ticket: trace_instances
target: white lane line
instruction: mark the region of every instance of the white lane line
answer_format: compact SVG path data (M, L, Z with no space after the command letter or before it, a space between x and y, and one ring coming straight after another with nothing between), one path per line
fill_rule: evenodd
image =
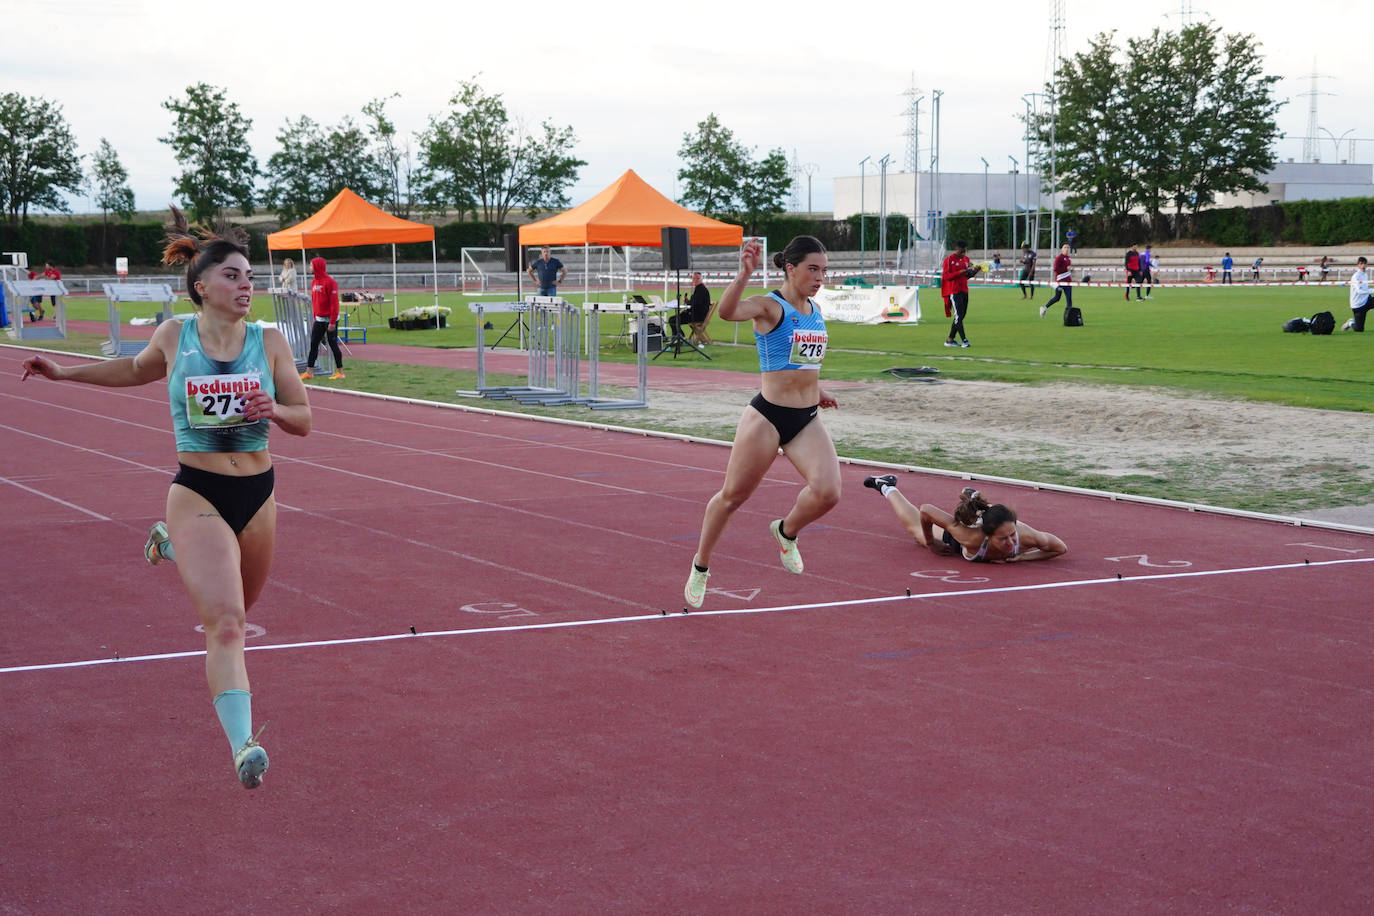
M1101 585L1122 585L1173 579L1194 578L1369 563L1374 563L1374 557L1211 570L1110 577L1039 584L882 596L848 600L765 607L694 611L689 614L662 613L581 620L430 631L309 641L246 647L248 652L329 647L410 639L466 636L562 629L706 616L731 616L851 607L930 599L949 599ZM0 674L201 657L206 653L201 650L182 652L6 667L0 668Z

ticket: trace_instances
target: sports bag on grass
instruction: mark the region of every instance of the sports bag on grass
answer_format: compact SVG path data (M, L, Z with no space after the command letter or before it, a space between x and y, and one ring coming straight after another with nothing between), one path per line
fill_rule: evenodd
M1065 307L1063 321L1064 326L1069 327L1074 327L1083 326L1084 323L1081 310L1077 307Z
M1309 319L1302 317L1295 317L1285 322L1282 327L1283 332L1292 333L1306 333L1309 329Z
M1329 335L1333 333L1336 323L1333 314L1329 311L1323 311L1313 315L1310 320L1309 327L1310 332L1314 334L1325 335Z

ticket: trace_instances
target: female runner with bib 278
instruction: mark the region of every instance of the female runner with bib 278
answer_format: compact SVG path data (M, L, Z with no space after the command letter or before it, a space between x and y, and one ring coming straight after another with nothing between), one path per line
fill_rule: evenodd
M819 374L827 343L824 319L811 297L823 286L828 262L823 244L811 236L797 236L772 261L785 274L780 289L741 300L752 274L761 264L761 244L753 238L742 247L739 272L720 299L717 315L726 321L752 321L761 372L761 388L739 420L722 487L709 501L704 514L699 543L683 594L691 608L703 605L712 553L731 516L752 495L777 457L779 447L806 482L787 515L769 524L785 570L798 574L804 570L796 540L801 531L836 505L841 493L841 476L835 446L818 416L820 408L839 406L833 396L820 387Z

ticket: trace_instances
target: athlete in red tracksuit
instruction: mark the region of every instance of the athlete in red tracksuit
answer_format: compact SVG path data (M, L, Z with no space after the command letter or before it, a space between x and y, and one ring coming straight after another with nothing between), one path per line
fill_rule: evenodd
M1056 283L1056 290L1052 298L1040 308L1040 317L1044 317L1050 306L1054 305L1062 296L1066 301L1065 309L1072 307L1071 272L1070 244L1062 244L1060 254L1056 256L1053 265L1053 272Z
M1137 300L1141 299L1141 288L1143 284L1143 276L1141 268L1141 260L1137 245L1133 245L1125 252L1125 267L1127 274L1127 283L1125 291L1125 299L1129 301L1131 285L1136 284Z
M970 347L963 324L968 307L968 279L982 269L972 265L966 253L967 241L960 240L955 243L955 250L944 259L942 269L942 295L945 301L947 317L953 318L949 335L944 345L948 347Z
M301 375L302 379L314 378L314 369L320 344L327 334L328 342L337 370L329 377L336 379L344 379L342 354L338 338L337 327L340 309L337 283L326 272L326 261L321 257L316 257L311 262L313 277L311 288L313 319L307 367Z

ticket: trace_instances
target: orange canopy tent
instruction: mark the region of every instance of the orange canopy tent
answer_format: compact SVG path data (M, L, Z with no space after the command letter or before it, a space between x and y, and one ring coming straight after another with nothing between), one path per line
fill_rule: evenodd
M520 245L583 245L584 261L588 259L587 245L661 247L663 227L679 227L688 229L689 244L701 246L740 246L744 240L742 227L710 219L675 203L656 190L630 169L604 190L583 204L544 220L519 227ZM584 265L584 279L590 268ZM584 300L588 291L584 284Z
M409 221L390 215L346 188L311 217L295 225L271 234L267 238L269 253L274 250L302 250L302 272L307 269L305 251L307 247L326 248L374 244L391 244L393 260L393 312L397 312L396 299L397 290L395 244L430 241L434 266L434 291L436 307L438 303L437 260L434 226Z
M705 246L742 245L743 231L741 227L705 217L675 203L650 186L632 170L628 170L604 190L583 204L547 219L519 227L519 238L522 245L629 245L651 247L661 247L661 229L665 227L682 227L688 230L691 244Z

